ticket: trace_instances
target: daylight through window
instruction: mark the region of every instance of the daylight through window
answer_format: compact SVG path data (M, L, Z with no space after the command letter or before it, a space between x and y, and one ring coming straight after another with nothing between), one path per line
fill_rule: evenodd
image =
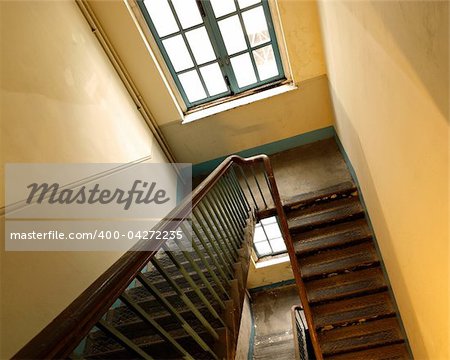
M207 1L193 0L138 0L139 6L179 90L188 108L217 99L241 93L254 88L284 79L284 74L270 13L268 2L264 0L211 0Z
M253 238L255 252L259 258L266 256L275 255L283 253L287 251L278 223L276 216L264 219L256 224L255 228L254 239Z

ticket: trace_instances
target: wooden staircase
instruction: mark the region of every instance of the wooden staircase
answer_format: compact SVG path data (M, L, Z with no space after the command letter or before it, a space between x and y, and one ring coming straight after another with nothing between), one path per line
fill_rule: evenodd
M285 207L288 224L295 251L295 257L306 294L322 356L327 359L410 359L411 355L405 340L394 300L388 286L388 281L382 269L381 259L374 242L374 238L368 222L355 185L349 181L317 192L307 194L291 199Z
M234 359L243 305L255 216L272 213L277 215L293 269L315 353L319 359L410 359L410 353L374 240L354 183L345 183L320 191L296 197L282 204L269 158L265 154L245 159L234 155L227 158L182 202L157 224L156 229L161 232L180 234L182 238L142 240L110 267L47 326L14 355L13 359L225 359Z
M136 282L121 297L121 302L111 308L105 315L101 326L97 325L88 335L80 350L82 359L126 359L149 358L148 353L155 359L230 359L234 357L235 342L237 335L236 330L239 326L241 309L244 297L245 281L247 277L251 242L251 236L247 235L242 247L239 251L239 261L234 264L233 278L221 286L214 282L214 274L219 274L220 270L210 256L203 256L203 260L195 251L186 252L193 262L186 261L186 253L178 252L171 253L178 264L183 267L195 284L189 283L169 257L167 252L159 252L156 258L160 267L164 269L164 276L154 267L150 266L138 276ZM207 329L202 318L220 336L216 340ZM119 341L123 337L132 342L135 350L131 353L128 345ZM176 291L167 280L167 276L174 281L180 292ZM182 297L189 299L195 309L189 308ZM142 311L144 318L133 308L136 304ZM204 296L211 307L207 307L199 296ZM210 287L201 282L201 276L206 278ZM159 298L152 292L150 286L158 290ZM197 236L191 240L200 245ZM213 351L204 350L202 343ZM119 336L112 337L111 332ZM209 264L207 269L204 260ZM226 305L221 307L221 302ZM186 331L189 326L190 331Z

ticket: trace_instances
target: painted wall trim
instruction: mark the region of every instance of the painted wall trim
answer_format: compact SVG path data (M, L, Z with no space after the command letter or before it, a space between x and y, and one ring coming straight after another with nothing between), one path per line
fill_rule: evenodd
M258 292L269 290L273 290L273 289L281 287L295 284L295 279L288 279L290 280L286 280L274 283L267 285L265 285L248 289L251 294Z
M331 138L335 136L335 131L333 126L329 126L327 127L315 130L277 141L241 151L235 153L235 154L243 157L247 157L262 154L270 155L297 147L303 145L325 139ZM214 159L199 163L193 165L192 173L193 177L204 175L206 175L213 171L225 158L232 154L227 154L227 155Z

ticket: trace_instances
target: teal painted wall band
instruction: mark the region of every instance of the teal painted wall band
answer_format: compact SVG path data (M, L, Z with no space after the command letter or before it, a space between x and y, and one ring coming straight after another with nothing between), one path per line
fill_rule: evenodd
M333 126L329 126L324 128L312 131L292 137L248 149L235 153L235 154L243 157L247 157L262 154L270 155L297 147L303 145L325 139L331 138L335 136L335 131ZM206 175L213 171L229 154L218 158L196 164L193 165L192 174L194 177L202 175Z
M286 280L270 284L248 289L251 294L258 292L270 290L281 287L295 284L295 279L290 279Z

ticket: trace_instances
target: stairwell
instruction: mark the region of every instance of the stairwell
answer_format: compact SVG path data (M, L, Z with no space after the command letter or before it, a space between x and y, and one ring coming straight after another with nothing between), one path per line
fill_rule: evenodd
M181 204L159 225L159 229L177 229L183 233L183 239L161 241L157 252L130 251L108 270L50 324L15 355L14 359L57 359L61 358L84 359L234 359L246 288L255 219L276 214L288 251L315 352L310 357L333 359L407 359L411 357L398 313L365 212L354 183L347 181L324 189L290 197L282 203L268 156L261 156L245 159L234 156L228 158L194 190L191 201Z

